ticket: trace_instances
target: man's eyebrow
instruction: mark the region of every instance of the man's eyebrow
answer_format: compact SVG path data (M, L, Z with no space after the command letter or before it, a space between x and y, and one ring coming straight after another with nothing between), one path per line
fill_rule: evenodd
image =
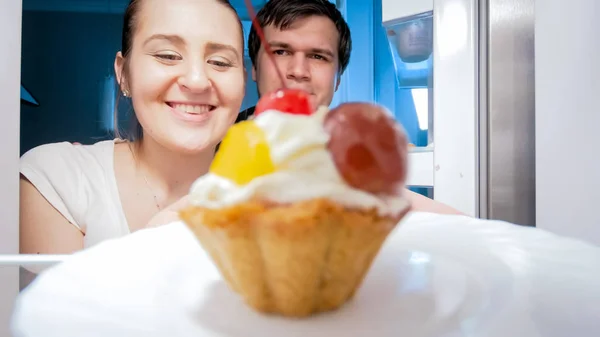
M277 47L275 48L291 49L291 46L288 44L283 42L273 41L268 43L271 48Z
M236 57L240 57L238 50L234 47L230 45L226 44L219 43L213 42L209 42L207 45L207 49L213 52L218 51L226 50L227 51L233 52L236 56Z
M148 38L144 41L144 45L145 45L154 40L165 40L170 42L174 44L178 44L181 45L185 44L185 42L183 38L177 35L158 34L154 34Z
M334 57L334 53L332 51L325 49L318 48L314 48L310 50L310 51L315 54L320 54L328 56L333 58Z
M310 51L309 52L316 54L320 54L328 56L333 58L335 56L333 52L327 49L317 48L312 48L308 50ZM271 48L294 49L287 43L277 41L273 41L269 43L269 44Z

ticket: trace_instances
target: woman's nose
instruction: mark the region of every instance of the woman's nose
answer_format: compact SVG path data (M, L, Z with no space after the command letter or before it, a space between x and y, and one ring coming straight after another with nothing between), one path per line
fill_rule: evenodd
M204 68L200 65L190 67L186 73L179 77L179 83L181 87L185 90L191 92L203 92L211 88L211 82Z

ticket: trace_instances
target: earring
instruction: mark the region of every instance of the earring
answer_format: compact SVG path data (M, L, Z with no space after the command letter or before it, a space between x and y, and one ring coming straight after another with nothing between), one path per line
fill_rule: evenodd
M125 90L122 91L124 97L129 97L129 93Z

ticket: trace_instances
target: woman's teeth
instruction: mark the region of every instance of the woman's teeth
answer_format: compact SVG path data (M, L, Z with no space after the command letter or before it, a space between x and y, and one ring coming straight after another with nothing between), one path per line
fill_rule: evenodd
M176 104L171 104L172 108L176 109L182 112L192 114L199 114L206 113L212 110L213 107L209 105L198 105Z

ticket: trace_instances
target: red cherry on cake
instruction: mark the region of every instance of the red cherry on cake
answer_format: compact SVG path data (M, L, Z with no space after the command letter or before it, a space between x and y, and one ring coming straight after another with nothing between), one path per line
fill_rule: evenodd
M257 116L268 110L276 110L282 112L291 114L308 115L312 114L313 110L310 103L309 94L304 91L295 89L280 89L262 96L256 105L254 115Z
M345 103L330 111L325 117L324 126L330 137L328 148L339 172L346 182L353 187L375 194L399 194L406 181L407 171L408 144L405 132L383 107L367 103Z

